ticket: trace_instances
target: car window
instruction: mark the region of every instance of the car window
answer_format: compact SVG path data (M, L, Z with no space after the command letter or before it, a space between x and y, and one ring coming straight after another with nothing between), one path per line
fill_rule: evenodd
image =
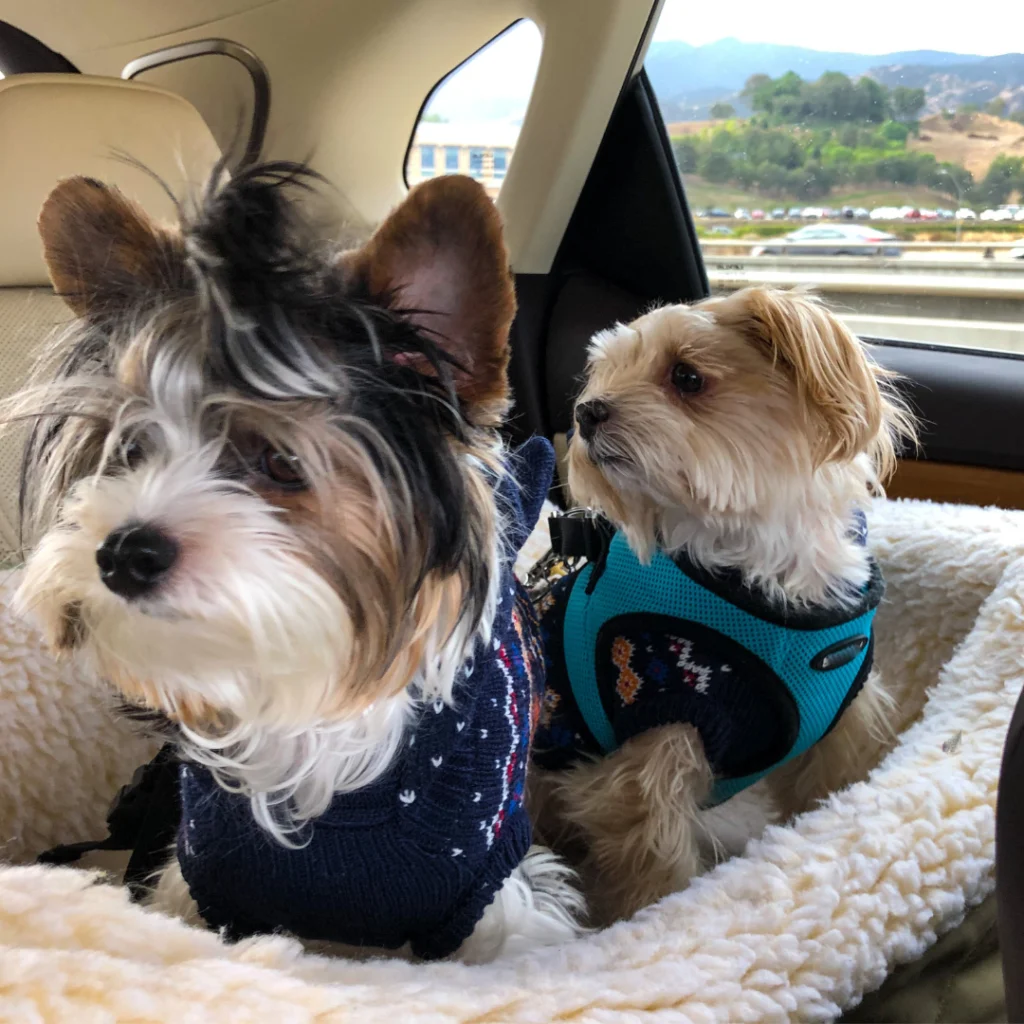
M405 177L409 186L438 174L457 173L469 175L480 181L492 198L496 196L507 175L526 110L540 57L542 42L537 25L526 19L516 22L457 67L436 86L423 105L406 158Z
M699 234L712 290L762 281L815 288L837 307L861 336L1024 353L1024 53L1024 21L1015 41L1006 0L978 0L970 21L922 18L913 6L865 0L855 20L806 0L780 0L772 5L736 0L728 24L741 37L725 39L719 9L666 0L645 60ZM794 256L771 239L864 241L854 251L824 247L820 257ZM828 225L799 232L807 222ZM1006 25L1005 33L992 33L994 23ZM907 280L905 293L893 284Z

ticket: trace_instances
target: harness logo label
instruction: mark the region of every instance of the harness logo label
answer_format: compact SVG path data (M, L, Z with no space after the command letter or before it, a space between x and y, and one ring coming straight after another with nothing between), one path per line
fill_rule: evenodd
M862 652L869 642L869 637L862 635L846 638L826 648L817 654L810 662L810 667L817 671L830 671L841 667L850 663Z

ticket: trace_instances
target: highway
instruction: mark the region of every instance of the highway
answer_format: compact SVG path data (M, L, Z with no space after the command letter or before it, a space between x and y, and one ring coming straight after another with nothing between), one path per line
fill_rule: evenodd
M713 293L722 294L750 285L811 288L820 293L858 335L1024 353L1024 259L1010 259L1011 244L957 243L926 243L904 244L901 258L814 256L751 256L752 246L765 243L702 239L704 258Z

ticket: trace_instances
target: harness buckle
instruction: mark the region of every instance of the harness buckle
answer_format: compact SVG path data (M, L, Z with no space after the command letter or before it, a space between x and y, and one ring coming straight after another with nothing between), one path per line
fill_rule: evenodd
M564 513L553 516L548 520L553 552L569 559L583 558L592 563L601 560L605 555L614 531L612 524L602 515L591 508L575 507Z
M528 576L526 585L535 601L543 597L559 577L576 571L584 561L595 566L595 581L603 566L615 528L605 517L591 508L575 507L565 512L557 512L549 518L548 523L552 546L548 553L533 567Z

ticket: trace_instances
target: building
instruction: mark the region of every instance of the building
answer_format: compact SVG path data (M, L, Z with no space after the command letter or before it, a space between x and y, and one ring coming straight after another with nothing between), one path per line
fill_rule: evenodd
M496 197L507 171L520 129L519 125L505 122L457 123L422 121L418 125L408 157L406 168L407 183L411 186L427 178L448 173L464 174L479 180L492 198Z

